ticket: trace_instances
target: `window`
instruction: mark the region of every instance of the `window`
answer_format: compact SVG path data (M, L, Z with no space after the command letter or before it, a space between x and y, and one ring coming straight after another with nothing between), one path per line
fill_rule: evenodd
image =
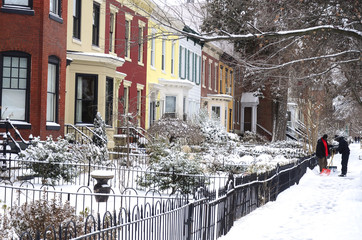
M205 84L206 73L205 69L206 61L203 57L202 66L202 85L205 89L206 85Z
M174 60L175 56L175 42L172 42L171 49L171 74L174 74L174 64L175 60L174 62L175 58Z
M99 30L100 24L99 26L100 14L100 5L96 3L94 3L93 6L93 23L92 40L92 44L96 46L99 46Z
M126 20L125 23L125 54L124 52L125 56L126 57L130 57L129 54L130 48L129 50L130 46L130 21Z
M81 0L74 0L73 11L73 38L79 39L80 41L81 35Z
M144 28L143 27L139 27L138 36L138 62L141 63L143 62L143 32Z
M155 35L154 30L152 30L151 39L151 48L150 65L153 67L155 67Z
M196 62L195 57L196 59L196 54L194 53L192 53L192 82L196 82Z
M126 114L128 113L129 97L129 89L128 87L124 87L123 105L123 110L125 115Z
M50 0L50 12L58 16L61 16L61 7L60 3L61 5L61 0Z
M7 6L17 8L17 7L21 7L24 8L24 7L28 8L32 8L32 0L3 0L3 6Z
M214 91L217 91L217 75L218 77L217 71L218 67L217 64L215 64L214 69Z
M59 71L59 61L57 57L51 56L48 61L48 68L47 89L47 116L46 121L49 122L57 122L58 120L57 110L58 102L58 93Z
M225 87L228 87L228 76L229 72L228 74L228 70L229 69L225 68Z
M197 71L196 76L197 74L196 84L199 85L200 85L201 75L201 56L197 56L197 64L196 62L197 66Z
M31 0L2 0L0 3L2 2L1 7L1 12L15 13L20 14L30 15L34 15L34 10L32 10L33 6L33 1Z
M142 92L141 90L137 90L137 115L138 115L137 119L138 121L137 122L139 127L141 124L142 108Z
M110 20L109 37L109 52L114 52L113 45L114 47L114 35L115 19L115 15L114 13L110 13Z
M106 105L105 112L105 123L110 126L112 126L113 108L113 96L114 92L113 87L113 78L106 77L106 97L105 101Z
M220 106L212 106L212 111L218 119L219 118L221 117L220 114Z
M176 96L166 96L166 101L165 112L168 113L176 113Z
M186 78L185 77L185 51L184 51L185 49L181 46L180 45L179 60L179 77L182 79Z
M2 55L0 52L0 65L1 87L1 119L5 119L8 117L13 120L28 121L29 108L29 90L30 68L30 55L20 52L4 52Z
M162 58L161 67L162 71L165 71L165 62L166 46L166 41L163 37L162 42Z
M229 87L232 88L233 77L233 73L234 72L230 71L230 83Z
M190 55L190 50L187 50L186 53L186 67L187 65L186 70L186 78L189 80L191 80L190 75L190 71L191 65L190 67L191 63L190 58L191 53Z
M90 75L76 74L76 98L75 115L76 123L84 123L93 124L95 115L97 110L97 87L98 75Z
M219 93L222 94L222 89L223 75L223 68L221 65L220 67L219 76L220 74L219 79Z
M212 64L213 63L209 62L208 71L208 87L211 91L212 87L212 84L211 86L212 83L211 84L212 71Z

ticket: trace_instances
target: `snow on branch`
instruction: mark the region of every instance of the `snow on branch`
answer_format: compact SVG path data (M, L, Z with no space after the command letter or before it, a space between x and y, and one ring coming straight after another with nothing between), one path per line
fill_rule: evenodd
M356 53L361 54L361 51L355 50L351 50L349 51L345 51L338 53L326 55L319 56L308 58L298 59L281 64L269 67L260 66L256 66L246 62L242 62L252 70L271 70L280 68L288 66L293 64L302 62L318 60L323 59L332 58L340 56L345 54ZM354 58L356 59L351 59L347 61L349 62L360 61L360 58Z
M330 31L341 34L353 37L362 40L362 32L354 29L337 26L329 25L322 25L308 28L292 30L285 31L269 32L265 32L254 34L249 33L249 34L242 35L228 34L217 36L209 36L209 34L204 34L200 35L187 32L183 32L183 34L192 37L199 39L204 42L218 41L227 40L249 40L257 38L263 38L267 39L274 38L286 37L304 35L317 32L318 31Z

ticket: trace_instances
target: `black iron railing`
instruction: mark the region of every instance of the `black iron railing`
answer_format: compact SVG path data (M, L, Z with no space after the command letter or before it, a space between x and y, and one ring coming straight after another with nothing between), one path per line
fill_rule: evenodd
M308 157L287 165L279 166L274 170L258 175L234 176L230 177L230 182L223 187L215 191L207 191L202 188L198 190L193 199L183 201L171 201L167 200L153 204L138 205L128 209L122 209L118 212L109 212L103 215L103 217L98 215L87 218L87 220L92 219L91 227L83 228L85 231L74 231L71 238L78 239L89 239L91 236L96 239L163 239L184 240L193 239L214 240L228 233L235 221L270 201L274 201L281 192L293 185L298 183L308 168L312 168L317 165L314 157ZM54 235L62 232L69 225L48 227ZM38 232L34 239L40 239L45 238L42 232ZM74 223L72 223L74 227L71 229L81 229ZM58 237L57 239L69 239L67 238Z

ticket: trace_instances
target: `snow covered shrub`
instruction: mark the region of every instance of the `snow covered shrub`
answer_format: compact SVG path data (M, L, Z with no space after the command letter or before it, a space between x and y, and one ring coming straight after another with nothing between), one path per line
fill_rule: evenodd
M265 143L269 142L265 137L253 132L247 131L246 130L241 139L241 141L244 143L249 143L256 144Z
M98 155L99 163L103 163L101 162L106 161L110 158L109 157L107 145L108 141L106 131L106 126L105 122L102 118L101 114L98 111L94 120L94 127L93 131L98 135L93 135L93 144L97 146L98 148Z
M24 165L32 170L36 174L43 178L44 182L50 180L53 184L58 180L63 179L68 182L71 182L78 174L75 167L71 164L78 161L78 158L74 155L74 151L72 149L72 145L66 140L58 136L56 143L50 135L45 142L41 142L39 137L34 138L31 145L26 149L19 153L19 157L25 160Z
M199 175L203 172L198 159L193 159L190 154L183 152L181 147L176 144L171 147L170 149L166 148L167 144L158 142L151 145L152 150L150 154L150 164L149 168L150 172L143 177L139 177L137 181L143 187L152 187L161 190L161 191L171 189L171 195L179 191L183 194L192 194L197 187L204 185L206 179L201 176L192 176L195 175Z
M228 133L225 129L220 123L220 120L213 112L211 117L210 118L207 111L202 109L203 110L200 110L198 115L193 119L194 124L198 126L200 129L202 134L205 138L206 141L210 143L216 143L214 142L220 143L224 142L229 139L228 137Z
M10 222L9 213L10 209L9 208L5 203L4 205L0 199L0 204L2 212L2 214L0 211L0 239L12 239L16 237L10 226Z
M82 234L84 227L84 216L75 214L75 207L70 206L69 202L62 203L61 199L54 198L50 200L46 198L46 194L44 191L42 198L33 202L27 202L20 206L15 206L11 209L10 214L9 226L11 226L16 234L19 236L26 231L30 233L33 239L35 239L35 235L38 230L42 234L48 226L52 226L56 228L57 239L59 238L58 233L58 228L61 224L64 232L66 224L72 221L76 224L78 233L77 235ZM51 239L54 233L52 231L46 239ZM70 232L74 232L74 228L68 229L68 233ZM66 234L63 232L63 236Z
M148 133L155 137L168 139L170 143L171 142L184 142L184 144L193 145L197 145L204 141L204 137L202 135L198 126L189 122L178 119L172 118L162 118L154 123L148 130Z

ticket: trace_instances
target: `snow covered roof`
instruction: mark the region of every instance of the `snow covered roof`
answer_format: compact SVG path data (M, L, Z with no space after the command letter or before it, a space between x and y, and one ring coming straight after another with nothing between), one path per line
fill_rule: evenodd
M125 61L124 59L110 54L99 53L85 52L67 52L67 58L72 59L72 61L85 61L89 62L100 63L108 65L112 65L114 67L118 67L122 66Z
M207 98L214 100L228 101L228 102L232 100L233 97L227 94L207 94Z
M159 83L165 86L170 86L183 88L188 89L190 89L195 86L195 83L191 82L187 80L179 79L169 79L159 78Z

